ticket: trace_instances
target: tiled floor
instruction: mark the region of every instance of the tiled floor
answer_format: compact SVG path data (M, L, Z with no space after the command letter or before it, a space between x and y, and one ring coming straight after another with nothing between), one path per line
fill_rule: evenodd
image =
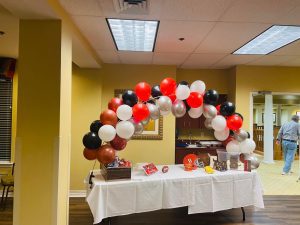
M264 194L267 195L300 195L300 180L298 183L297 181L299 177L299 161L297 160L298 161L294 161L292 169L293 173L290 175L281 175L283 165L283 161L277 161L276 160L274 164L269 164L261 163L259 169L258 167L258 172L262 181L264 189Z

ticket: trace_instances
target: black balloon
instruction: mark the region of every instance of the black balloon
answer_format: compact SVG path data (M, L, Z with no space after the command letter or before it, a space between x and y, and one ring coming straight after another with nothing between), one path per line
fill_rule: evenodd
M242 121L243 120L243 116L239 113L235 112L234 114L239 115L237 116L241 117Z
M162 96L162 94L160 90L160 86L158 85L154 85L156 86L153 86L151 90L151 94L153 98L158 98L156 97Z
M155 100L151 99L146 102L152 104L156 105L156 104Z
M133 107L136 103L137 105L138 99L136 95L135 92L132 91L132 90L128 90L124 92L122 96L123 104L130 105L128 106Z
M186 111L189 111L191 108L188 104L186 100L183 100L184 103L186 107Z
M180 81L177 86L180 85L184 85L189 86L189 83L186 81Z
M222 103L220 107L220 111L221 115L225 116L229 116L233 114L234 114L235 110L235 105L231 102L226 102Z
M204 95L204 103L207 104L213 105L216 106L218 101L219 95L217 91L215 90L208 90Z
M234 131L232 130L230 130L230 134L228 135L233 136L234 136Z
M250 138L250 134L251 133L247 132L248 136L248 138Z
M102 142L98 135L97 134L93 132L88 132L90 133L85 134L82 141L83 141L83 144L86 148L91 149L96 149L100 147Z
M96 120L92 122L90 126L90 131L96 133L98 133L99 129L104 125L99 121L101 120Z

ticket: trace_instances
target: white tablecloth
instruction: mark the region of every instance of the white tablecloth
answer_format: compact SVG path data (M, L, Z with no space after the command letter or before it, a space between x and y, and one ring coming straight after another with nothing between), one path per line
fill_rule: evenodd
M132 180L110 181L106 182L100 174L100 171L94 171L93 185L91 189L87 187L87 200L94 218L94 224L101 222L104 218L169 208L188 206L188 214L196 213L211 212L253 205L260 208L264 208L262 186L260 180L256 171L251 172L237 171L216 172L213 174L206 174L203 169L198 169L190 172L184 171L183 165L170 165L168 173L164 174L159 172L150 176L145 175L143 171L132 171ZM157 167L161 172L161 166Z

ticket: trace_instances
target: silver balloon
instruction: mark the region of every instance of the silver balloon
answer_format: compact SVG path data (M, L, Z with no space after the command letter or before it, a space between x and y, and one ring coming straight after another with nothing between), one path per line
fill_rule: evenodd
M239 131L234 132L234 139L235 139L240 142L241 142L248 138L248 134L245 130L241 129L237 130Z
M158 106L160 111L166 112L170 112L171 111L172 103L171 99L169 97L165 96L161 96L157 101Z
M185 115L186 111L186 107L183 101L178 99L177 100L176 99L172 105L172 109L171 107L172 113L176 118L184 117L183 116Z
M212 105L205 104L203 110L203 114L205 117L206 118L212 119L213 118L217 115L217 109Z
M254 155L247 155L249 156L245 156L246 161L247 160L250 160L251 162L251 169L257 169L260 165L260 160Z
M213 129L212 126L211 121L212 123L212 119L207 118L204 122L204 126L208 129Z
M148 103L146 104L149 110L150 114L150 118L153 120L159 119L160 113L158 106L155 105L150 103Z
M130 119L129 122L131 122L134 126L134 134L141 134L143 132L144 128L142 123L140 122L136 122L132 119Z
M140 122L143 124L141 125L146 126L150 121L150 117L148 117Z

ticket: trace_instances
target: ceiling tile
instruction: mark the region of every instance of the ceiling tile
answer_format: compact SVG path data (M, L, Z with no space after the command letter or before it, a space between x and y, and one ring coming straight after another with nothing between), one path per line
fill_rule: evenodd
M188 20L209 21L216 21L231 4L234 1L230 0L175 0L166 0L162 11L161 18L171 20Z
M300 6L299 6L297 7L296 7L291 11L287 14L283 16L278 18L277 24L282 24L287 25L285 24L294 25L300 25ZM299 3L300 5L300 1L298 1Z
M210 30L211 30L215 23L211 22L203 22L181 21L161 21L159 27L158 36L156 41L155 52L166 52L168 53L173 52L177 52L191 53ZM178 38L185 38L185 41L179 41Z
M186 53L154 53L153 58L152 64L163 65L181 65L188 56L190 54Z
M246 64L249 65L264 65L268 66L279 65L292 60L296 58L296 56L287 56L269 55L264 55L264 56L260 58L249 63Z
M120 58L122 64L151 64L152 60L153 53L151 52L123 52L119 51L118 54Z
M214 64L226 56L228 54L211 54L207 53L209 54L191 54L191 56L185 61L181 67L182 68L209 68Z
M229 54L231 55L228 55L219 61L215 64L212 66L215 68L228 68L237 65L241 65L246 64L259 58L263 56L261 55L235 55Z
M271 55L296 55L300 56L300 40L297 41L281 48L271 53Z
M72 17L75 23L94 48L94 49L99 50L116 50L112 37L107 24L105 18L101 17L79 16L74 16Z
M99 56L105 64L106 63L113 63L118 64L116 63L121 63L121 62L118 55L117 51L112 51L102 50L98 50L97 52Z
M296 57L295 59L291 60L289 60L279 65L286 66L293 66L300 67L300 57Z
M95 16L101 16L102 14L100 6L98 1L96 0L59 0L59 1L65 10L71 15L76 15Z
M207 35L204 41L198 47L195 52L198 53L231 53L246 43L271 26L271 24L244 23L230 23L218 22L211 32Z
M281 17L287 14L295 7L300 3L293 0L250 0L252 1L246 0L239 0L234 2L222 17L221 16L220 21L225 21L248 22L253 22L274 23L277 19L277 18Z

